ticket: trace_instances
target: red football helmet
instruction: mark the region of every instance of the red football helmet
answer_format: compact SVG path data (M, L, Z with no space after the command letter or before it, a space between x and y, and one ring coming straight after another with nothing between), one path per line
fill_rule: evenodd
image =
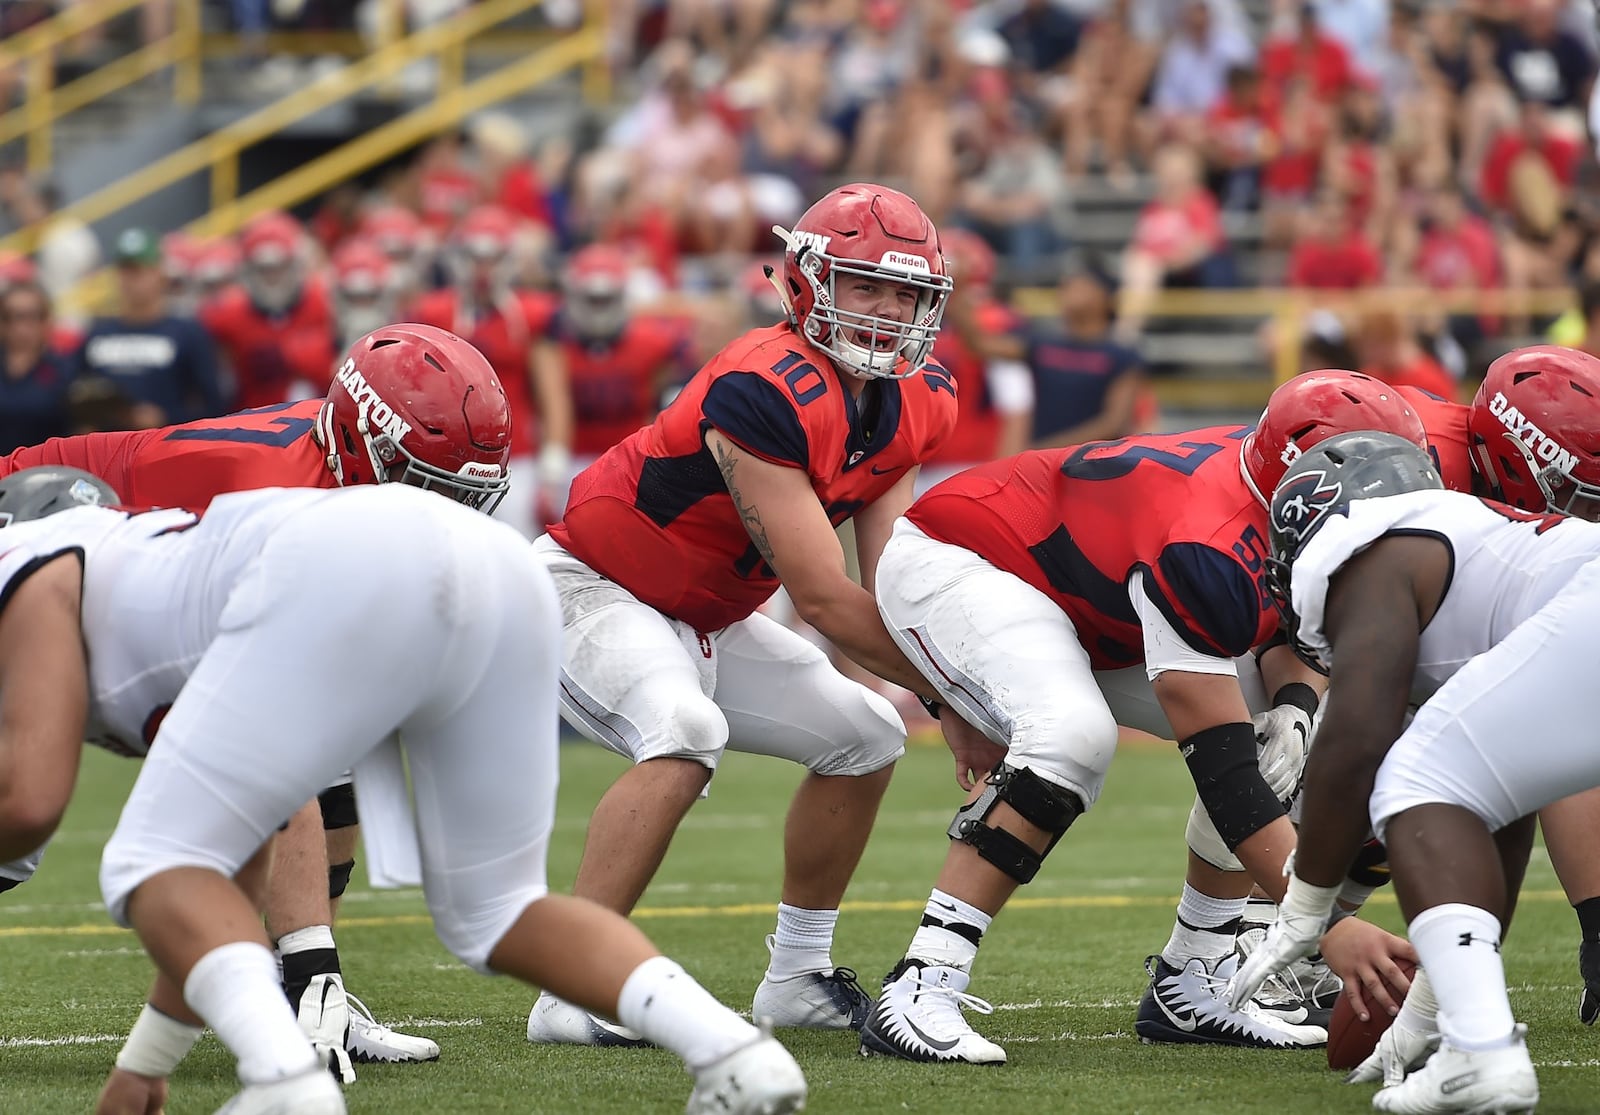
M1272 394L1257 426L1244 440L1241 450L1241 465L1247 483L1264 505L1270 505L1272 494L1289 466L1306 450L1334 434L1371 430L1398 435L1426 449L1428 440L1420 418L1391 385L1363 373L1340 370L1322 370L1305 373L1279 386Z
M802 215L792 232L773 227L785 243L784 281L792 312L802 336L831 357L843 371L866 377L903 378L918 373L931 353L952 284L936 228L915 202L904 194L882 186L858 183L839 187L823 197ZM917 296L909 321L839 309L840 277L913 289Z
M592 244L573 255L563 272L564 311L579 335L586 339L602 339L614 337L621 332L627 321L626 289L630 270L627 256L619 249L609 244Z
M1516 350L1493 361L1470 408L1468 419L1474 468L1495 498L1529 511L1547 511L1600 520L1600 359L1578 349L1542 344Z
M339 247L332 257L334 308L341 337L352 340L392 322L395 318L392 273L396 265L374 242L352 237Z
M194 264L193 279L198 294L202 300L210 297L238 279L241 263L238 244L230 237L216 237L202 241Z
M994 251L982 237L967 229L954 227L941 234L946 256L952 265L951 269L953 278L959 278L965 289L987 289L993 282L997 272L997 263Z
M457 285L479 299L495 299L511 286L515 261L513 251L519 226L517 216L500 206L482 205L471 209L457 225L451 236L449 263Z
M422 249L426 234L420 218L408 208L396 205L385 205L374 208L364 216L359 227L359 235L374 242L393 261L412 264Z
M419 324L397 324L377 329L352 345L336 374L318 419L318 434L327 453L327 464L340 486L397 481L435 490L486 513L492 512L509 489L508 467L512 419L503 388L487 360L472 345L446 330Z
M304 233L299 221L283 211L269 211L254 218L245 225L240 235L241 277L255 304L269 313L282 313L294 304L300 295L305 280Z

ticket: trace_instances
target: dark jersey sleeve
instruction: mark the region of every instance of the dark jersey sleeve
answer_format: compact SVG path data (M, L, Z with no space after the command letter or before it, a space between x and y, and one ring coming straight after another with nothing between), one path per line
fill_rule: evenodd
M702 408L706 421L744 448L771 462L806 469L810 461L808 438L794 406L776 385L758 374L749 372L729 372L714 381L704 397Z
M1201 654L1231 658L1245 654L1255 644L1262 617L1262 601L1255 577L1233 556L1197 542L1167 544L1144 581L1147 594L1190 647Z

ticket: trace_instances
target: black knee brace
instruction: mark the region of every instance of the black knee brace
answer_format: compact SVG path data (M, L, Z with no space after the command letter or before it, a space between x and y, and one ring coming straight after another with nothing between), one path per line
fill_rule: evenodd
M1193 734L1178 745L1194 780L1200 800L1222 840L1231 851L1276 819L1286 815L1285 809L1260 772L1255 732L1252 723L1241 722L1222 725Z
M329 870L329 900L340 898L347 888L355 865L356 860L352 859L343 863L330 865Z
M948 831L949 838L972 845L980 856L1019 883L1027 883L1034 877L1048 854L1077 817L1086 810L1077 794L1047 782L1028 768L1011 767L1002 762L986 776L984 792L958 811ZM1044 852L1037 852L1013 834L983 823L999 801L1005 802L1030 824L1053 835Z
M353 782L328 788L318 795L325 830L333 830L352 827L359 823Z

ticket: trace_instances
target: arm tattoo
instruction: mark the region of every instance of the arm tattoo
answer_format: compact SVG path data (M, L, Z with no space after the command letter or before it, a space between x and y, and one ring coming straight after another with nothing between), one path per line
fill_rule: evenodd
M735 468L739 459L736 453L724 443L716 446L713 451L719 469L723 477L736 510L759 553L769 567L774 567L773 552L759 510L745 502L734 479Z

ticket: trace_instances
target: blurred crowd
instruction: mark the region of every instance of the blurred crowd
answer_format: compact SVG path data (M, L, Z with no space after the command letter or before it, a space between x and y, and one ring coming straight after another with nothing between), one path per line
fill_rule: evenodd
M538 481L526 528L558 512L572 470L648 418L698 365L740 330L781 320L783 309L765 272L784 228L832 184L857 178L905 187L941 225L958 280L937 354L961 384L962 427L933 474L1027 447L1119 436L1157 422L1139 348L1161 288L1270 285L1330 294L1398 285L1443 291L1580 287L1584 305L1558 325L1566 342L1600 347L1600 219L1579 188L1594 163L1587 110L1596 67L1592 7L1563 0L993 0L608 0L623 107L593 136L539 131L540 122L491 112L428 144L377 178L340 187L300 214L264 214L235 237L208 241L127 228L102 252L117 268L118 308L94 321L56 322L51 300L64 286L48 257L0 259L0 452L59 433L167 423L322 393L348 340L390 320L422 320L456 330L483 349L505 382L520 430L514 469ZM1355 367L1452 396L1478 342L1547 325L1512 314L1358 312L1333 299L1300 339L1261 333L1263 359L1282 343L1301 344L1308 366ZM1086 251L1076 195L1125 191L1138 219L1120 251ZM53 206L21 177L0 170L0 207L19 225ZM1057 285L1059 314L1030 323L1006 305L1017 283ZM261 3L270 19L316 20L345 5ZM88 229L76 228L72 259L102 256ZM449 13L456 0L409 5L413 21ZM234 0L233 19L255 30L250 0Z

